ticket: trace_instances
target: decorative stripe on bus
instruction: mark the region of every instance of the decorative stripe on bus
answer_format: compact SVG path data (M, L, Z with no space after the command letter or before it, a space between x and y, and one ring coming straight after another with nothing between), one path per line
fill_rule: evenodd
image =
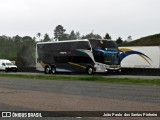
M151 58L150 58L146 55L138 51L135 51L131 49L125 48L119 48L119 50L123 51L120 55L121 62L125 57L126 57L130 55L136 54L140 56L142 58L150 65L152 64L150 63L149 60L152 61Z
M86 67L82 65L76 63L68 62L69 64L73 65L86 69Z
M40 61L41 66L44 68L46 65L47 64L43 63L43 61Z

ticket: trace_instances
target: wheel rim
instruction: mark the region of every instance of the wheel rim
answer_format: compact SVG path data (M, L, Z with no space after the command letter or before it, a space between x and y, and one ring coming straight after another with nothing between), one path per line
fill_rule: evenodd
M46 73L49 73L50 70L48 66L46 69Z
M54 74L56 70L55 69L53 66L52 71L53 75Z
M93 69L90 67L88 70L88 74L91 74L89 75L93 74Z

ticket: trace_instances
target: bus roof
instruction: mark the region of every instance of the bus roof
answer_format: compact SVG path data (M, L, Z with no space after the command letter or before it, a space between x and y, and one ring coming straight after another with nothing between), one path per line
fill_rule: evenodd
M68 42L72 42L85 41L93 40L104 41L111 41L113 40L105 39L94 39L90 38L92 39L88 39L74 40L65 40L61 41L47 42L39 42L36 44L43 44L56 43L61 43Z
M60 43L69 42L73 42L86 41L90 41L87 39L83 39L79 40L68 40L60 41L48 42L39 42L36 44L43 44L56 43Z
M91 40L104 41L114 41L110 39L96 39L92 38L87 40Z

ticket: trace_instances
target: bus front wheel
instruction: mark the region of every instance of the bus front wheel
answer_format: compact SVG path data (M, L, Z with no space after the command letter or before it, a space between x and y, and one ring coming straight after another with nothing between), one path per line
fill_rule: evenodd
M46 66L45 68L45 72L46 74L50 74L51 71L49 66Z
M88 66L87 69L87 74L92 75L94 74L94 71L92 66Z

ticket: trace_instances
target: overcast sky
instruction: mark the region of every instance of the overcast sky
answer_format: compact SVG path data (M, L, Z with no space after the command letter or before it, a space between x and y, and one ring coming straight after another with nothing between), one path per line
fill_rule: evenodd
M153 34L160 33L160 0L0 0L0 35L4 35L11 36L19 35L23 36L28 35L33 37L39 32L43 34L48 33L53 38L53 32L54 28L58 25L62 25L67 31L68 34L72 30L79 31L81 35L84 35L92 32L104 36L108 32L114 40L120 36L124 39L127 39L128 36L132 36L132 39L136 39L145 36Z

